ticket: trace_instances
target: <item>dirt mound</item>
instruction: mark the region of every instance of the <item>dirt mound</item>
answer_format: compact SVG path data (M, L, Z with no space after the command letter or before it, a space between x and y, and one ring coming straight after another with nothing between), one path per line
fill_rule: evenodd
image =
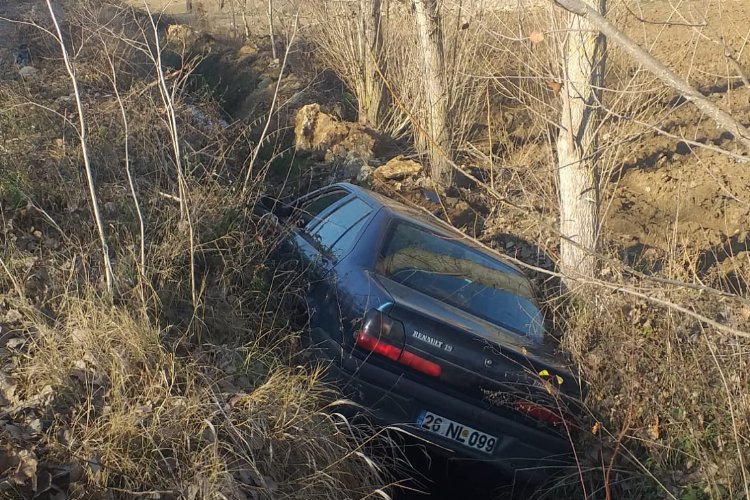
M301 107L295 117L294 131L295 135L294 145L297 153L306 158L321 174L316 182L320 184L345 180L367 181L373 173L373 169L393 155L393 144L377 132L359 123L343 121L324 111L320 104L314 103Z
M612 179L617 188L615 195L606 211L605 224L608 237L622 246L624 259L632 263L638 262L657 271L667 255L673 260L682 262L687 270L703 275L713 271L723 274L723 268L711 269L714 264L733 258L750 247L747 232L750 215L750 172L747 161L714 151L689 145L661 135L654 134L643 138L633 145L620 172ZM674 127L687 130L701 142L726 148L732 147L729 137L717 130L690 107L683 107L673 116ZM735 115L742 120L750 117L750 106L744 105L735 110Z

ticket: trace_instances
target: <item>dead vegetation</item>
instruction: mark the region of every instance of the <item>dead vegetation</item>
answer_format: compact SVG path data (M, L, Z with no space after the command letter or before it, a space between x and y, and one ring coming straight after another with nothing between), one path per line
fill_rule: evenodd
M576 297L558 295L558 188L555 172L555 121L560 113L559 34L566 29L559 10L521 5L518 11L449 2L445 23L454 146L460 171L456 187L440 193L410 160L397 159L411 168L393 177L376 168L400 152L415 158L426 149L415 124L425 121L424 97L415 63L418 46L408 7L394 1L383 24L383 72L391 105L380 117L379 132L338 119L355 109L360 68L356 14L327 1L302 14L300 39L291 54L292 68L281 69L253 42L215 57L220 41L192 32L168 39L165 19L156 29L165 44L163 82L156 77L153 28L142 14L85 1L65 14L63 25L82 92L92 163L113 263L114 298L107 299L82 172L75 105L54 38L31 26L13 25L13 36L32 45L37 73L22 76L3 59L9 78L0 79L0 191L3 231L1 286L0 472L9 496L62 491L119 496L152 493L189 497L328 498L376 494L387 478L354 430L322 412L329 394L313 373L295 368L299 325L289 307L301 286L296 277L264 264L277 235L249 213L248 204L262 190L286 196L334 180L360 179L397 198L418 204L526 265L546 294L555 330L588 381L589 420L577 443L579 466L540 490L539 496L630 498L742 498L750 484L750 383L745 332L750 331L747 164L727 135L622 53L610 48L599 137L602 245L599 275ZM613 2L608 18L745 125L750 108L737 68L748 67L746 22L750 13L740 2ZM329 120L326 135L309 129L307 146L291 147L292 112L303 104L328 100L308 121ZM346 85L326 79L323 91L306 90L306 65L331 67ZM221 81L220 101L244 121L233 122L209 94L211 74L236 69L236 81ZM185 179L180 188L173 148L174 129L160 91L164 82L171 95ZM289 26L295 9L276 9L276 26ZM49 18L38 12L26 18L49 28ZM276 92L281 110L268 109ZM237 193L247 178L248 198ZM290 36L276 32L279 47ZM198 67L206 81L189 76ZM259 158L250 175L248 159Z
M322 383L316 371L296 366L299 324L293 306L302 286L297 276L267 266L268 255L278 234L249 212L268 166L261 165L251 178L244 198L235 187L244 181L243 162L251 148L246 127L229 125L214 100L191 74L199 59L181 59L181 48L167 45L164 21L154 26L141 12L97 2L69 2L57 12L81 96L82 108L77 107L55 40L49 16L41 11L18 12L20 24L2 24L13 36L2 44L24 39L34 57L35 78L23 78L5 58L0 90L0 130L3 156L0 183L2 229L0 295L0 489L5 498L51 497L298 498L365 497L386 486L387 472L368 457L376 444L348 422L323 410L337 396ZM108 294L83 174L78 115L83 108L92 173L113 269L112 294ZM164 62L162 79L153 62Z

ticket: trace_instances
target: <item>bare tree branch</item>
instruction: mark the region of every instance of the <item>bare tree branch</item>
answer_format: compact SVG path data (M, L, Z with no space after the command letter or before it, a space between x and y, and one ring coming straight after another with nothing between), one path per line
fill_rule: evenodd
M50 0L46 1L48 9L57 33L56 37L59 43L65 66L71 80L75 96L79 119L79 137L85 169L89 193L92 205L92 209L102 249L104 267L107 291L111 297L113 290L113 274L103 222L99 208L87 144L85 119L77 80L65 45L60 27Z
M253 150L250 160L246 168L247 169L242 191L243 198L247 191L256 160L264 142L274 115L278 112L277 104L279 93L285 70L287 66L287 61L299 28L299 10L295 16L291 34L287 43L279 74L265 125L256 145Z
M694 103L701 111L713 119L719 125L734 135L742 144L749 153L750 151L750 131L726 112L722 110L682 78L659 61L597 12L580 0L549 0L568 11L587 19L595 28L608 37L608 40L621 48L640 64L647 69L663 82L676 90L687 100Z
M155 46L153 54L149 51L149 55L157 73L158 86L168 119L168 128L170 133L177 175L178 192L180 200L181 221L185 222L187 226L190 246L189 258L190 262L190 275L192 302L195 311L199 305L199 292L197 288L195 261L195 237L188 198L189 194L189 189L183 166L182 155L177 118L174 102L174 94L176 85L170 93L164 74L162 60L162 52L157 25L151 13L148 3L144 0L144 6L153 31Z

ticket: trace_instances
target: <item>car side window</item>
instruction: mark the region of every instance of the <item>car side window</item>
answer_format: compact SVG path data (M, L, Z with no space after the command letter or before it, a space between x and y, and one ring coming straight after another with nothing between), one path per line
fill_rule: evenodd
M331 248L332 253L339 259L348 253L354 245L355 240L363 226L367 223L367 215L365 215L339 238Z
M313 229L312 233L323 247L337 256L341 256L353 244L353 240L364 222L367 215L372 211L371 207L361 200L357 198L353 198L330 214L317 226Z
M309 228L313 226L320 220L318 216L329 207L349 194L349 193L343 190L338 190L331 192L325 193L308 202L300 211L300 225Z

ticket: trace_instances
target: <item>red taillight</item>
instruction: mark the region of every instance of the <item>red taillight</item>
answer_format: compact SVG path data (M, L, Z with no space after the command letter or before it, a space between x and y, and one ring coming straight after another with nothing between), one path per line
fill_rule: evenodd
M356 333L355 344L359 347L397 362L414 370L432 377L438 377L442 370L441 366L422 357L379 339L363 330Z
M561 425L565 420L561 415L542 406L528 401L520 401L515 404L515 409L524 413L538 420L546 422L555 425Z
M394 361L398 361L402 353L402 349L379 340L363 331L358 331L355 341L356 345L374 353L376 353L386 357Z
M440 365L407 351L403 351L398 361L400 363L422 373L434 377L440 376L442 369Z

